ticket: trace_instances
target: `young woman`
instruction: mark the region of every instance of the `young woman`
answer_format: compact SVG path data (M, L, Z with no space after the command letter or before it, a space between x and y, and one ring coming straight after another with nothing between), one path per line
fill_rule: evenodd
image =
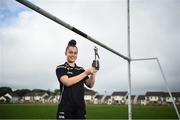
M77 58L78 53L78 49L76 46L76 42L75 40L71 40L66 48L65 53L67 61L64 64L57 66L56 70L56 74L60 84L60 99L58 107L57 115L57 119L85 119L86 110L85 106L84 95L84 84L90 88L92 88L95 82L95 73L97 72L96 68L92 67L86 70L85 70L81 67L77 66L75 62Z

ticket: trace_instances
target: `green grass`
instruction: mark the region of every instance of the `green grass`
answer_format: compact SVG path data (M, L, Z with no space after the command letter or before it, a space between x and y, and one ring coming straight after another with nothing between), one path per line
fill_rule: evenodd
M55 119L57 107L57 105L53 104L0 104L0 119L47 119ZM87 113L86 117L89 119L105 119L103 118L110 119L127 119L128 113L128 106L126 105L87 105ZM133 118L138 119L177 119L177 117L174 109L173 106L148 106L134 105L136 106L132 106L132 108ZM179 109L180 111L180 108L178 108Z
M124 119L127 118L127 114L128 108L126 105L87 105L87 113L86 117L92 119L100 119L104 118L111 119L116 119L120 118Z
M57 109L56 105L52 104L0 104L0 118L3 119L1 118L16 119L36 119L34 118L39 119L51 119L55 118L56 110Z

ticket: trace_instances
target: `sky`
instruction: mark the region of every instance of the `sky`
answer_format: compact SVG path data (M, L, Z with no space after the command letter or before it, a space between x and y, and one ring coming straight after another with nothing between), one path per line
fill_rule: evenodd
M77 46L79 50L78 57L76 64L86 69L90 68L94 57L94 47L97 46L100 57L100 69L96 74L96 83L92 89L102 94L110 94L114 91L128 91L128 66L127 61L99 46L78 35L28 8L19 3L14 0L1 0L0 3L0 80L0 86L10 86L13 90L20 89L41 89L52 90L60 88L55 72L56 66L62 64L66 61L66 57L64 53L69 40L74 39L77 41ZM157 57L160 61L162 67L169 87L172 92L180 92L180 23L180 0L130 0L130 43L131 57L132 59L139 58ZM128 56L127 45L127 0L41 0L30 0L30 1L69 24L75 27L104 44L110 47L125 56ZM167 90L156 61L150 60L152 61L136 61L131 62L131 82L132 94L145 94L146 91L163 91L167 92Z

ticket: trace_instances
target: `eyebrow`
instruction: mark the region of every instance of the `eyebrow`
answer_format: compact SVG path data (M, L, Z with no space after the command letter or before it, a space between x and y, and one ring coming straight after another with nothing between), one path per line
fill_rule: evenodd
M69 52L73 53L77 53L79 52L70 50Z

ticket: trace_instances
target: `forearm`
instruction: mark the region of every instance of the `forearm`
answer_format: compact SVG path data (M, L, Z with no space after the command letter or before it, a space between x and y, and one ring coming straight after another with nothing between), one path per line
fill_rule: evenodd
M95 74L92 74L89 79L88 78L85 82L86 86L89 86L87 87L92 88L94 86L95 82Z
M66 75L61 77L60 79L62 83L66 86L71 86L77 83L82 80L87 76L90 74L86 71L84 71L84 72L78 75L73 77L69 77Z
M75 84L84 79L87 75L85 72L82 73L76 76L68 78L67 82L67 86L70 86Z

